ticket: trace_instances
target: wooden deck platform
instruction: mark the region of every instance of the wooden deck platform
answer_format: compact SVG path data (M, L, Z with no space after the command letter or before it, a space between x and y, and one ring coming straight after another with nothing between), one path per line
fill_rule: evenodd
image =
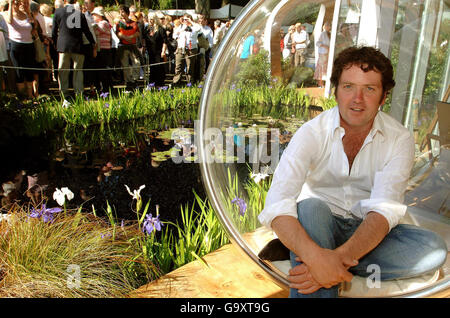
M190 263L179 268L155 281L141 287L133 292L129 297L144 298L287 298L289 293L287 287L283 288L274 283L268 274L240 251L233 244L228 244L217 250L203 257L204 263L198 260Z
M130 294L130 297L137 298L287 298L289 294L288 286L280 286L274 282L270 275L263 270L241 251L235 245L228 244L223 247L203 257L204 263L197 260L181 267L155 281L141 287ZM430 296L434 298L450 298L450 288Z

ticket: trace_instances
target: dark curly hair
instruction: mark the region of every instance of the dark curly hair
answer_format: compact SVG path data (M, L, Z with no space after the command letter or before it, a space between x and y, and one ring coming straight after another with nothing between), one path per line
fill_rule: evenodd
M337 89L342 72L354 65L358 65L365 72L373 70L380 73L382 77L383 96L389 92L395 85L395 82L393 78L393 68L389 59L380 51L372 47L364 46L362 47L349 47L340 52L334 61L332 74L330 79L332 84L335 88L335 96L337 93Z
M130 14L130 11L128 6L127 5L123 5L123 4L119 6L119 11L122 10L128 15Z

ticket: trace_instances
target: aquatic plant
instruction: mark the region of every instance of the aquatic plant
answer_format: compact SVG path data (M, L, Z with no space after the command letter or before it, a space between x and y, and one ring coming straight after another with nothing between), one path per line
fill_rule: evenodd
M308 108L311 104L311 98L306 94L304 90L292 88L284 85L278 81L272 81L271 85L267 85L253 86L232 84L230 88L223 90L213 97L213 103L222 109L222 113L235 118L245 117L250 118L254 114L259 114L262 116L269 116L279 119L283 119L292 116L301 119L307 119L307 114Z
M163 225L159 219L159 217L158 213L156 217L153 217L151 213L147 215L146 215L143 223L143 227L142 231L147 234L150 235L154 230L159 231L161 231Z
M53 222L55 217L55 213L58 213L64 211L60 208L46 208L46 204L44 202L41 206L41 208L37 208L33 207L30 212L29 217L33 218L40 219L45 223L49 222Z
M172 241L173 254L172 258L175 269L190 262L196 260L203 262L202 257L207 254L230 242L229 241L226 232L223 228L214 210L208 200L203 200L194 192L196 200L196 204L192 204L189 209L188 205L181 207L181 222L168 223L175 227L173 242ZM195 210L197 206L200 210Z
M194 87L187 89L172 89L166 86L162 88L158 91L154 89L147 89L142 92L137 91L131 94L126 94L120 91L116 96L108 93L101 93L97 98L85 99L79 95L70 102L70 106L64 108L61 101L58 98L50 97L31 107L20 108L14 103L5 103L6 107L17 113L24 123L27 134L32 136L41 134L46 131L60 129L66 126L72 126L86 128L93 125L105 125L114 123L130 121L142 118L157 116L161 113L171 112L178 113L188 109L197 108L200 98L202 88Z
M247 209L247 206L244 199L236 197L232 200L231 199L231 203L235 204L239 209L239 215L244 216Z
M189 119L185 116L197 118L198 106L202 91L202 85L179 88L172 88L164 87L157 91L150 83L144 91L127 94L120 92L115 95L103 93L96 97L86 100L79 96L72 101L70 107L62 107L61 101L56 98L47 98L32 107L18 108L12 104L5 103L7 108L12 110L18 114L24 124L26 134L31 136L38 135L50 130L57 130L63 128L80 132L80 128L86 129L91 126L99 126L103 127L126 122L131 124L139 119L150 118L156 123L163 126L178 122L180 118ZM280 119L292 116L307 119L307 111L312 99L301 89L295 89L284 85L279 81L272 80L269 85L249 86L241 83L237 85L233 83L229 89L224 89L213 97L213 101L222 107L225 113L237 117L243 115L249 118L253 113Z

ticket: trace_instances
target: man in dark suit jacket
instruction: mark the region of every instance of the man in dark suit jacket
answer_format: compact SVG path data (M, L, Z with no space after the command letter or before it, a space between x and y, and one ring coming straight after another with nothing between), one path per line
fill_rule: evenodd
M53 42L56 43L56 48L59 53L58 76L60 92L65 96L67 95L69 83L68 79L69 71L67 70L62 71L61 69L69 69L72 60L74 64L73 81L74 90L76 94L82 94L84 89L83 80L83 71L78 71L83 68L84 56L81 52L82 44L82 34L84 34L91 44L97 43L89 29L85 16L79 10L75 9L74 4L77 0L66 0L66 6L62 8L58 8L55 12L53 20L52 35Z

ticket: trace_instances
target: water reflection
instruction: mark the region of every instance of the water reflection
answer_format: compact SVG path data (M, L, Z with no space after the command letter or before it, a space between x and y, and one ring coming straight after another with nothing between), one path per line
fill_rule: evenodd
M94 209L98 215L103 215L108 203L119 219L136 219L135 215L131 208L132 201L124 185L128 185L132 189L136 189L145 184L141 194L145 203L151 200L149 214L159 205L161 219L175 221L182 205L194 203L194 190L201 198L205 197L198 164L190 162L175 163L171 158L170 153L176 142L170 139L171 133L169 126L193 128L193 121L189 118L166 123L149 118L125 125L94 127L85 130L75 127L70 127L58 133L49 133L36 137L21 136L3 147L9 155L9 159L1 169L0 178L2 189L0 193L3 213L13 202L37 204L43 200L48 200L48 207L58 206L51 196L56 188L67 187L75 194L75 198L69 202L68 208L76 208L83 204L83 209L90 212Z

